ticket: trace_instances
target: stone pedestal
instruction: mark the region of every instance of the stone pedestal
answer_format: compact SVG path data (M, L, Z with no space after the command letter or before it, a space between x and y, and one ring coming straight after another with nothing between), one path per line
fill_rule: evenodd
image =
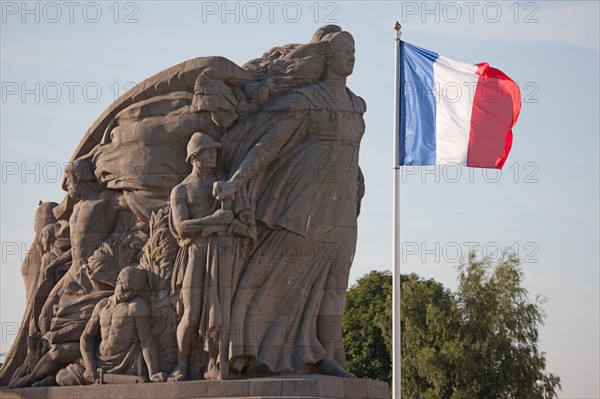
M218 399L222 398L269 399L297 399L301 398L312 399L339 398L390 399L390 391L387 383L376 380L343 378L319 375L292 375L288 376L242 380L220 381L192 381L176 383L157 383L114 385L100 385L69 387L48 387L13 389L0 388L0 399L88 399L194 399L205 398Z

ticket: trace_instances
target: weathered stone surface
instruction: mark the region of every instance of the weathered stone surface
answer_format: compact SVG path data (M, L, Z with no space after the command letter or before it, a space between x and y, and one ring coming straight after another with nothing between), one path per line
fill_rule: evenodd
M381 381L371 380L367 380L367 396L370 398L388 398L390 395L390 388L387 383Z
M369 397L368 387L365 380L357 379L344 379L343 384L345 397L350 398L364 398Z
M225 57L198 57L151 76L118 99L91 125L66 168L61 187L68 193L62 203L43 203L37 211L32 255L24 262L27 308L19 337L0 371L0 386L17 387L105 383L87 388L38 388L20 391L1 391L6 395L92 397L268 397L376 397L386 390L376 383L350 378L344 353L341 324L348 278L356 246L357 220L365 185L358 163L366 103L346 87L346 79L354 70L354 38L335 24L317 29L308 43L277 46L240 67ZM344 379L303 378L298 375L318 373ZM167 380L169 384L125 384ZM202 379L215 381L183 382Z
M252 382L249 380L232 380L224 384L219 381L206 381L204 385L206 386L206 392L208 396L215 397L225 397L229 396L248 397L250 394L250 387Z
M275 396L273 397L281 396L282 392L282 381L280 380L269 381L265 380L256 379L251 381L250 388L250 395L253 396Z
M248 380L208 381L193 381L174 383L135 384L125 385L102 385L75 387L46 387L42 388L0 389L0 399L39 399L43 398L54 399L62 399L66 398L81 399L103 398L108 399L184 399L209 398L213 399L224 398L270 398L274 399L295 398L318 398L323 399L337 398L390 399L389 385L383 382L364 379L352 379L319 375L296 375L292 376L264 378Z

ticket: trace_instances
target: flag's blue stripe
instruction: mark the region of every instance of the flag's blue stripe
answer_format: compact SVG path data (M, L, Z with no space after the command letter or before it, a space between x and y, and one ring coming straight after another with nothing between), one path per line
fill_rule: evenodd
M433 65L439 56L438 54L405 42L401 42L400 61L402 68L400 87L400 105L401 109L399 151L399 165L427 165L436 163L436 135L435 131L436 105L434 89Z

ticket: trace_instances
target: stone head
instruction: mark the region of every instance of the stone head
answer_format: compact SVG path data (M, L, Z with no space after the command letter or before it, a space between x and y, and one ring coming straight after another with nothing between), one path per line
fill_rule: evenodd
M146 290L146 275L143 270L134 266L128 266L121 270L117 278L115 290L115 297L118 302L126 302L143 294Z
M340 32L329 33L324 36L321 40L329 42L331 47L332 55L327 61L328 69L335 74L341 77L346 77L352 74L355 62L355 45L353 37L349 32L343 31L338 31Z
M325 25L320 27L313 33L313 34L310 40L311 43L315 43L321 41L325 35L343 31L342 30L338 25Z
M44 202L40 201L36 210L34 226L34 230L37 234L41 233L42 229L46 226L54 223L57 221L52 210L59 205L55 202Z
M187 147L187 156L186 161L201 168L212 168L216 167L217 157L218 150L221 148L221 144L213 139L205 133L197 132L192 135Z
M95 166L89 158L80 158L68 164L65 168L65 180L66 190L71 197L77 199L81 199L81 190L84 185L93 186L95 191L100 191L101 187L94 173Z
M49 224L44 227L41 232L40 240L44 253L50 252L55 241L56 241L55 228L55 224Z

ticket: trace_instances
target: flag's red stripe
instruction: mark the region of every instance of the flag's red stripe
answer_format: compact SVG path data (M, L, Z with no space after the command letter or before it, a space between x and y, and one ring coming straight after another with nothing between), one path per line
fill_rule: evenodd
M512 144L512 129L519 115L521 104L520 92L516 83L501 71L491 67L487 63L477 64L479 78L473 102L467 160L467 166L485 168L502 168L509 154Z

